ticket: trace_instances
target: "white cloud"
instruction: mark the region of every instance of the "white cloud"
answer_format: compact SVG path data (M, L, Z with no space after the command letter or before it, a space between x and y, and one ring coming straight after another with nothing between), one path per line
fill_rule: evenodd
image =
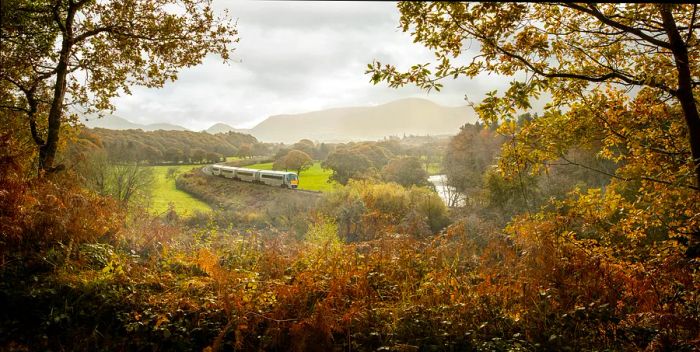
M482 76L472 80L445 81L443 92L427 94L414 87L392 89L383 84L373 86L364 72L367 64L375 59L404 68L416 63L432 61L432 54L426 48L412 42L412 37L398 28L399 15L394 3L380 2L247 2L221 1L213 3L218 12L228 8L230 16L237 18L240 41L236 46L230 63L226 64L216 57L207 57L201 65L181 71L177 80L160 89L132 88L133 95L115 99L116 114L138 123L152 123L165 122L179 124L194 130L204 129L217 122L222 122L238 127L251 127L271 115L298 113L333 107L373 105L407 97L422 96L447 106L465 105L465 94L474 101L480 100L486 91L505 88L507 79Z

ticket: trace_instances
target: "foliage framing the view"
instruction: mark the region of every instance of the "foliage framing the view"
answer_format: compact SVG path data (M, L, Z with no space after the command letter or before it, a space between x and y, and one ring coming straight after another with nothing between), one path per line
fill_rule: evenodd
M655 236L650 233L661 232L688 245L687 254L692 257L700 255L700 213L698 206L700 179L700 120L694 97L698 67L697 53L700 48L696 36L696 5L648 4L617 4L429 3L405 2L399 4L402 30L411 31L415 41L434 51L437 65L417 64L404 73L393 66L376 62L368 66L374 83L385 81L394 87L412 83L426 89L439 89L441 78L473 77L486 72L518 77L502 95L492 91L475 108L481 119L490 124L500 124L499 131L512 139L503 149L499 164L501 171L512 176L525 172L544 173L552 162L562 162L586 168L592 167L566 158L566 152L572 148L594 149L603 141L597 156L617 162L621 167L612 176L617 185L608 189L608 196L627 195L622 217L628 226L627 234ZM545 93L552 97L542 117L522 126L516 125L517 111L531 108L531 100ZM634 97L625 93L630 89L637 89Z
M67 118L68 107L73 106L91 112L113 108L109 100L123 92L129 95L131 86L161 87L167 80L176 80L178 69L197 65L210 53L218 54L224 59L228 58L230 45L237 33L229 19L215 16L208 0L188 0L168 1L138 0L109 1L71 0L42 1L9 0L3 2L0 14L0 39L2 43L0 58L0 103L3 113L25 119L29 127L30 137L38 150L39 169L53 171L56 152L58 148L61 125L72 120Z

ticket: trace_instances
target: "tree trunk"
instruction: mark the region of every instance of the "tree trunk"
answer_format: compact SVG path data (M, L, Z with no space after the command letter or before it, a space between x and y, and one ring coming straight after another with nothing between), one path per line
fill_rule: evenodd
M48 117L48 131L47 138L44 144L39 147L39 166L40 170L47 171L52 171L56 152L57 151L63 106L63 101L65 96L66 86L67 66L66 62L59 62L57 71L57 75L54 90L54 96ZM67 62L67 54L66 59Z
M56 69L56 81L54 87L54 93L48 117L48 128L47 137L45 143L39 147L39 170L51 172L55 170L54 165L54 160L58 145L60 128L66 89L66 85L69 59L73 43L73 30L72 25L76 9L72 3L68 9L66 18L64 23L58 23L62 27L62 45L58 63Z
M695 182L696 186L700 186L700 118L692 89L692 78L690 69L688 52L686 44L682 38L672 14L671 9L673 5L667 4L660 4L659 8L663 21L664 28L667 34L673 55L678 75L678 87L676 96L682 108L688 130L691 153L695 177ZM696 229L691 236L686 254L690 257L696 257L700 256L700 229Z

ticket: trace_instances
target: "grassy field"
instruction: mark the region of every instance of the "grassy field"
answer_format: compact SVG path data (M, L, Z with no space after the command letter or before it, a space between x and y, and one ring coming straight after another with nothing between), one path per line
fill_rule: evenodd
M313 166L306 170L302 171L299 176L300 180L299 187L300 189L317 191L329 191L336 187L338 183L329 183L327 182L333 171L321 169L320 162L316 161ZM248 168L266 170L272 170L272 163L262 163L260 164L255 164L247 166Z
M426 171L427 171L429 175L434 175L441 174L442 172L442 167L441 163L430 163L427 168Z
M185 172L202 166L196 165L184 165L180 166L153 166L155 182L152 191L152 196L150 212L156 214L161 214L167 211L169 202L173 202L177 213L181 215L188 215L195 211L210 211L211 209L207 204L193 197L187 193L176 189L174 178L167 178L167 170L172 167L176 167L179 173Z

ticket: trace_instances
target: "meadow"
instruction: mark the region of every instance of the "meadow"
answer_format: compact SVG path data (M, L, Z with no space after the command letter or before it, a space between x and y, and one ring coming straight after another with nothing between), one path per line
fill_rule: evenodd
M316 161L309 169L303 170L299 176L300 181L299 185L299 189L325 192L332 190L339 185L335 182L329 183L328 181L332 173L331 170L322 168L319 161ZM247 166L248 168L266 170L272 170L273 163L269 162L270 163L260 163Z
M427 165L426 172L430 175L437 175L442 173L442 164L438 162L439 163L431 163Z
M204 202L183 191L176 188L175 177L168 177L168 169L173 168L177 168L176 176L192 169L202 167L199 165L181 165L179 166L151 166L154 173L154 183L151 189L152 197L150 203L149 210L152 214L157 215L165 213L168 209L169 203L173 203L178 214L183 215L190 215L196 212L207 212L213 210L210 206ZM302 171L300 178L300 189L316 191L329 191L338 186L336 182L328 183L331 171L322 169L319 162L315 162L313 166L306 170ZM246 167L257 169L268 170L272 170L272 163L257 163Z
M173 168L177 168L176 174L186 172L192 169L202 167L197 165L182 165L178 166L151 166L154 174L154 183L151 190L152 195L149 210L152 214L163 214L168 210L169 202L173 203L178 214L183 215L191 215L196 211L207 212L212 210L210 206L187 193L176 188L175 181L175 177L168 177L168 169Z

